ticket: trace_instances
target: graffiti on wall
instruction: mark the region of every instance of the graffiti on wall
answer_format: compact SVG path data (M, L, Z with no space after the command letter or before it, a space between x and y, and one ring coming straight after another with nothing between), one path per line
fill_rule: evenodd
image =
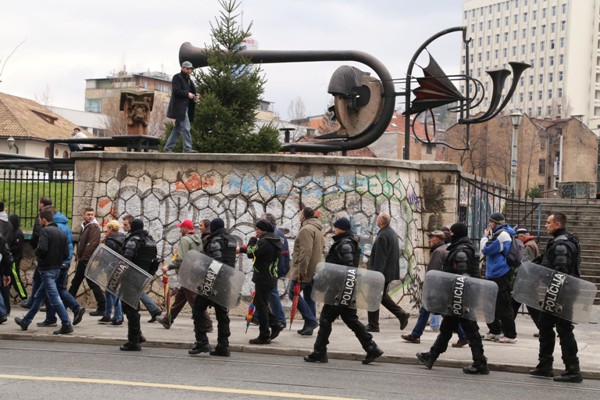
M244 243L255 233L255 222L265 213L271 213L276 217L279 228L287 235L291 252L300 226L301 206L308 206L320 211L326 234L326 250L331 242L333 220L340 217L348 217L359 240L364 262L369 254L377 232L376 217L379 212L389 212L392 216L392 227L398 234L401 247L401 275L404 279L396 288L399 298L417 299L421 297L419 283L412 279L411 269L416 268L414 243L418 228L417 217L421 207L419 193L415 183L418 173L399 169L322 166L303 165L292 168L288 165L279 167L271 164L258 164L253 167L231 164L221 172L200 163L194 168L183 169L172 162L163 167L177 169L172 179L141 170L143 163L129 162L125 165L121 164L112 175L109 170L102 173L110 179L97 185L96 194L98 209L97 216L101 219L120 219L126 214L142 218L147 229L158 242L160 254L167 259L175 251L180 235L176 223L184 219L199 220L218 216L224 219L227 228L240 244ZM252 271L248 260L238 256L237 267L248 274ZM249 282L243 289L243 296L251 294L251 286Z

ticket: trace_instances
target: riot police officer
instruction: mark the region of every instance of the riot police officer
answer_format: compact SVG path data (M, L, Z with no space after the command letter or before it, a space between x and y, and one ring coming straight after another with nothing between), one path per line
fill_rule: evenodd
M327 351L327 346L332 329L332 325L339 315L347 327L353 331L363 348L367 353L365 358L361 363L368 364L372 362L384 353L373 340L373 336L367 331L365 326L359 321L356 310L345 306L325 304L322 309L319 322L320 326L314 346L314 351L303 359L308 362L320 362L324 363L328 362ZM358 247L358 241L352 233L350 221L346 218L338 218L334 224L334 230L333 243L326 257L326 262L355 268L358 267L360 256L360 251Z

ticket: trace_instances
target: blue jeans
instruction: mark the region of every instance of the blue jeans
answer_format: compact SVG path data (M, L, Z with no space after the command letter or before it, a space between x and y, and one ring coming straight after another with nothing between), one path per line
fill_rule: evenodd
M60 274L60 268L54 268L52 269L40 271L41 284L36 294L35 292L33 305L24 317L23 320L28 326L32 321L44 301L48 298L48 304L55 308L61 321L62 325L71 325L71 320L70 320L65 307L60 298L59 292L57 288L56 282Z
M57 289L60 297L66 309L71 309L75 314L81 307L73 296L67 291L68 273L69 269L68 268L61 268L56 283ZM56 311L51 304L47 304L46 319L47 322L54 323L56 322Z
M168 152L172 151L175 146L178 143L180 135L183 140L183 152L192 150L191 126L186 109L186 114L184 120L180 121L176 120L172 131L165 145L164 150Z
M304 327L313 326L319 325L316 316L316 304L311 295L312 291L312 285L308 283L301 283L301 290L302 294L299 298L298 305L298 310L301 314L304 320ZM293 289L297 281L292 280L289 289L288 294L289 298L293 300L294 296Z
M157 315L161 313L161 311L159 307L155 304L148 294L144 292L141 296L140 300L144 305L150 314L151 315Z
M105 292L106 300L106 307L104 317L111 319L111 313L114 306L114 310L113 321L123 321L123 314L121 300L116 296L107 291Z

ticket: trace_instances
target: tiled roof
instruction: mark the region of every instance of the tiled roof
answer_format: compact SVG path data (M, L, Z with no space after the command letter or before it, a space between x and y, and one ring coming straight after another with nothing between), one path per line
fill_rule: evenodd
M42 139L55 138L69 138L76 125L60 116L42 105L32 100L6 94L0 92L0 137L9 137L38 138Z

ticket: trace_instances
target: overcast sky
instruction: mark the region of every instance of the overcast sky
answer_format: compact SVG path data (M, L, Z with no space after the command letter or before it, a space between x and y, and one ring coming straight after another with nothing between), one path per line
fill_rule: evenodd
M125 66L128 72L162 71L172 75L179 72L178 54L180 45L185 41L201 48L210 41L210 25L221 10L217 0L118 0L87 1L71 0L2 0L0 11L0 69L4 66L0 79L0 92L32 99L43 98L45 93L50 93L50 105L83 110L84 106L85 79L105 77ZM252 36L263 50L361 50L382 61L394 78L403 78L410 59L421 44L437 32L461 24L462 0L244 0L241 9L245 27L252 21ZM343 63L321 62L316 63L272 64L262 65L267 81L264 99L274 103L274 109L282 119L287 119L290 102L299 97L304 101L307 116L323 113L331 97L326 91L331 74ZM428 48L447 73L458 73L461 43L460 33L446 35ZM351 64L368 71L368 67L361 64ZM10 53L24 41L8 60Z

